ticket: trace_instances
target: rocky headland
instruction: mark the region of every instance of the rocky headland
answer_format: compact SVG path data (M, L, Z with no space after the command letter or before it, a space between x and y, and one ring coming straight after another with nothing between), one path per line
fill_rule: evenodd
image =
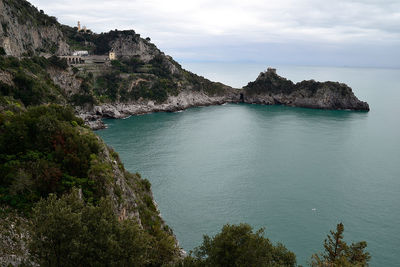
M272 105L277 104L298 107L321 109L344 110L350 110L369 111L369 106L367 102L360 101L354 94L350 87L343 83L329 81L325 82L319 82L311 80L295 83L278 75L275 69L268 68L268 70L259 74L258 78L253 82L248 83L243 89L241 97L243 102L248 103Z

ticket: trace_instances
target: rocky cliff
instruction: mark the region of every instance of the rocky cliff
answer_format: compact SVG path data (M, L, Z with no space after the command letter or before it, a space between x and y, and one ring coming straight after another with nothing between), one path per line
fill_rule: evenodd
M15 0L0 0L0 21L1 25L0 30L0 46L3 47L7 55L20 56L28 56L43 53L47 54L66 55L70 53L69 46L66 41L55 17L51 17L38 10L29 3L25 1Z
M266 72L262 72L254 82L251 82L243 88L243 92L241 98L244 103L268 104L266 105L280 104L290 106L323 109L338 109L359 110L368 111L369 107L368 103L361 101L355 96L350 87L345 84L336 82L319 82L312 80L299 82L295 84L291 81L284 78L276 74L276 70L269 68Z

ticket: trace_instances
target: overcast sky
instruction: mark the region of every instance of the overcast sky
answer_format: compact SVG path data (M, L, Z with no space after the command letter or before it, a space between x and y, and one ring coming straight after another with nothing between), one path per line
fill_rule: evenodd
M56 16L61 23L75 26L78 20L84 25L96 32L102 32L114 29L133 29L143 37L150 37L159 48L181 62L199 61L246 62L266 62L270 64L355 66L369 66L400 67L400 0L356 0L352 1L338 0L286 0L268 1L246 0L113 0L31 0L30 2L50 15Z

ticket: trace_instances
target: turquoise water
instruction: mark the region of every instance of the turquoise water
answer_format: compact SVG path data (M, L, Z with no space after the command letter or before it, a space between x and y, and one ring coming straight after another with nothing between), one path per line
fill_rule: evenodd
M348 83L360 99L369 101L371 112L328 111L278 106L264 106L241 104L195 108L178 113L160 113L136 116L123 120L105 120L110 128L96 132L119 153L127 169L132 172L139 172L151 181L154 195L164 219L173 229L183 248L188 251L201 243L203 234L213 235L220 231L223 224L246 222L257 228L266 226L266 234L273 242L282 242L297 255L298 263L305 264L313 253L322 250L323 241L329 230L334 228L338 222L343 222L345 227L345 240L349 242L366 240L372 257L371 266L399 266L400 248L400 70L302 67L280 67L277 72L295 81L312 78L319 80L336 80ZM261 68L256 73L243 71L244 66L230 66L193 64L189 68L211 78L215 75L228 84L239 87L256 77ZM261 67L254 65L246 69Z

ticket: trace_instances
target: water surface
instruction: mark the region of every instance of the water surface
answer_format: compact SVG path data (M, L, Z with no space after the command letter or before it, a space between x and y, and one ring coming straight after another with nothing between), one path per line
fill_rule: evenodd
M319 80L336 80L348 83L360 99L369 101L371 112L328 111L278 106L265 106L241 104L194 108L178 113L160 113L136 116L123 120L106 120L109 129L96 132L119 153L127 169L132 172L139 172L151 181L153 192L163 217L172 228L185 250L190 250L201 243L203 234L213 235L220 231L223 224L246 222L257 228L265 226L267 235L272 241L284 243L288 249L295 251L299 264L305 264L313 253L321 251L325 235L341 221L345 226L345 240L349 242L366 240L372 257L371 266L395 266L399 264L400 246L400 140L400 70L302 67L283 67L278 68L278 73L295 81L312 78ZM187 64L191 70L239 88L256 77L261 68L255 73L249 71L260 67L254 65L246 67L237 65Z

